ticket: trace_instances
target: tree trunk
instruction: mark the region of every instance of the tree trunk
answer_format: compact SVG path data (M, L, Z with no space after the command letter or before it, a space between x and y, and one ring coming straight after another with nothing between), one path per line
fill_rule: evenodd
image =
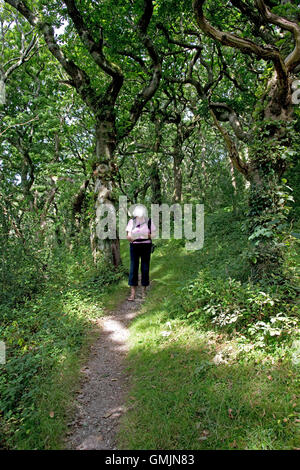
M289 31L293 44L293 49L286 55L285 47L279 49L273 46L273 38L270 44L261 45L246 37L229 32L222 31L213 26L204 15L204 6L205 0L193 0L193 7L195 12L197 24L204 33L225 46L229 46L247 55L253 55L272 64L273 73L264 93L253 112L255 128L253 133L244 132L236 113L226 104L221 106L237 138L243 141L249 142L249 162L245 163L240 158L235 144L228 134L219 124L210 104L210 109L217 127L221 132L225 140L230 158L235 166L251 183L249 204L250 226L250 234L249 239L254 242L253 249L254 277L269 279L273 276L281 275L284 243L282 231L287 213L286 202L290 197L282 183L281 178L292 153L293 143L296 137L291 123L293 112L292 95L291 90L296 71L300 63L300 28L298 20L280 16L272 10L273 3L256 0L255 5L257 12L253 17L253 10L240 2L234 2L236 6L252 25L274 25L284 33L283 38ZM220 109L220 102L213 105ZM269 43L269 39L266 35L263 39Z
M260 161L256 168L251 170L249 176L250 176L249 215L249 239L254 242L253 273L255 278L261 279L266 276L281 274L283 255L283 247L280 239L281 231L280 226L284 225L286 214L285 210L286 196L282 187L281 182L282 170L271 165L272 153L266 157L264 164ZM261 154L255 157L261 159Z
M212 110L210 110L216 124L223 136L232 162L239 172L244 175L250 183L249 210L249 238L253 243L250 257L253 267L252 271L254 279L270 279L274 276L282 275L283 248L282 239L284 225L287 213L286 204L289 196L281 180L289 160L288 155L292 150L294 138L291 123L293 109L290 91L282 97L282 86L276 79L276 73L268 84L265 94L258 103L255 112L257 120L249 142L249 158L247 163L243 161L239 154L237 146L226 130L221 126Z
M91 244L94 261L96 262L101 252L105 259L113 263L115 267L119 266L121 262L119 238L116 229L115 234L111 233L112 238L103 238L100 233L101 223L103 216L103 203L111 214L116 214L117 206L113 196L114 182L114 177L116 170L116 166L114 162L114 153L116 146L116 135L114 118L104 120L96 123L96 160L94 165L95 199L95 215L91 223Z
M155 204L162 204L161 184L159 171L158 164L155 160L152 165L151 168L151 172L150 176L151 180L152 198L152 203Z
M70 232L70 236L73 237L77 231L79 231L82 219L82 213L84 205L86 198L87 189L89 184L90 179L85 179L83 183L81 185L79 189L72 202L71 213Z
M235 171L233 163L231 159L229 159L230 171L231 180L232 190L232 199L233 213L236 214L237 212L237 184L235 175Z
M281 180L288 161L287 154L293 143L293 137L290 127L293 110L290 93L286 96L284 102L281 98L279 86L274 87L272 79L269 86L269 102L264 111L262 123L253 142L249 178L251 183L249 205L251 239L255 241L256 253L255 275L258 277L282 274L283 249L282 238L282 228L285 222L287 212L286 205L289 196Z
M173 190L173 202L176 203L180 203L182 199L182 170L181 165L183 158L181 154L176 153L173 158L174 163L173 164L174 189Z

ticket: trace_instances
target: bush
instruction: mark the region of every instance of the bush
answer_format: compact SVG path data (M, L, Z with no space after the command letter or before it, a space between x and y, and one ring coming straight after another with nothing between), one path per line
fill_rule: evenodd
M245 283L232 279L213 278L203 270L190 284L182 289L180 293L182 310L186 318L195 323L212 325L229 333L239 332L255 341L258 346L272 345L280 340L286 340L292 337L296 330L298 306L296 302L297 290L291 286L287 285L263 287L257 284Z

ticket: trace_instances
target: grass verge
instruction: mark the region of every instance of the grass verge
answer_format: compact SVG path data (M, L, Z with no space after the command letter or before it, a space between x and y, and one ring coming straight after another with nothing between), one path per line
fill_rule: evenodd
M193 282L203 270L208 270L211 276L223 279L231 277L246 281L247 266L243 265L242 259L245 242L239 220L224 215L210 219L206 229L206 238L203 250L196 252L187 252L180 242L173 241L162 243L153 256L151 274L153 284L140 314L131 325L131 347L128 359L128 369L131 375L131 389L127 400L128 412L123 418L119 435L119 449L136 449L291 449L299 447L299 410L297 399L299 392L299 368L291 359L288 345L271 349L257 348L251 339L229 333L207 321L195 321L193 316L188 319L182 308L182 289Z
M75 253L63 253L52 268L49 280L43 291L12 308L8 305L2 303L0 332L1 338L6 342L7 352L7 363L0 366L0 408L1 412L0 433L1 448L6 449L30 450L49 449L63 449L65 444L63 439L68 430L67 424L73 410L73 398L80 382L80 368L87 358L89 347L99 333L99 329L95 323L96 319L105 315L116 306L120 298L125 292L125 281L123 272L117 273L100 263L98 269L94 268L88 249L82 248L82 252Z

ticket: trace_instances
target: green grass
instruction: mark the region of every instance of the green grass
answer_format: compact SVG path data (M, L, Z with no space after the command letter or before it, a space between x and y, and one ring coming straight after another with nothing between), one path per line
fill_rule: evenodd
M129 411L123 418L119 435L119 447L125 449L291 449L299 446L299 434L297 398L299 394L299 372L282 350L270 354L261 349L248 354L242 353L240 340L206 324L202 326L186 319L181 311L181 289L205 269L215 276L223 278L230 276L245 280L247 270L241 263L245 241L239 221L232 218L229 213L228 219L216 216L208 221L203 251L187 253L181 243L175 241L161 242L152 259L151 277L153 285L139 315L131 325L131 347L128 360L128 369L132 378L127 403ZM221 353L225 361L215 365L214 358Z
M131 387L128 398L128 412L123 418L119 436L120 448L139 449L288 449L298 447L296 395L300 393L296 367L291 363L285 350L280 349L268 353L262 349L246 354L241 352L241 338L232 336L195 317L188 318L182 307L182 289L197 278L205 270L214 278L226 280L229 276L247 282L248 267L242 256L246 241L241 222L228 213L211 215L206 221L206 237L203 251L187 253L181 241L157 241L158 248L153 255L151 269L152 287L142 307L141 314L132 322L128 366L131 376ZM88 251L84 248L82 253L67 253L53 261L49 280L44 289L15 307L2 305L0 334L7 342L7 365L0 368L1 447L13 449L63 449L67 426L73 411L75 391L79 388L80 369L87 359L90 345L99 333L94 320L115 308L128 295L127 276L117 276L104 266L94 270ZM122 241L122 256L125 267L129 266L128 241ZM226 361L216 365L213 360L217 354L222 354Z
M64 437L68 430L67 423L72 415L75 391L79 388L80 370L81 366L87 359L90 344L95 340L100 331L95 325L95 319L103 316L119 302L120 295L125 294L124 277L120 283L114 281L120 278L107 268L94 269L88 252L77 255L71 253L62 255L55 266L52 266L53 274L44 289L29 300L25 300L13 309L5 304L1 306L1 320L0 333L7 346L7 364L0 366L0 399L1 421L0 425L1 447L7 449L64 449Z

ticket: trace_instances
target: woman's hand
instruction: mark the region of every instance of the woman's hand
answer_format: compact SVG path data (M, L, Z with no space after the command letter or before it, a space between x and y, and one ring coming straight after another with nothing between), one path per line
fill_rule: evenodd
M151 234L149 231L148 235L148 239L150 239L150 240L154 238L155 238L155 232L151 232Z

